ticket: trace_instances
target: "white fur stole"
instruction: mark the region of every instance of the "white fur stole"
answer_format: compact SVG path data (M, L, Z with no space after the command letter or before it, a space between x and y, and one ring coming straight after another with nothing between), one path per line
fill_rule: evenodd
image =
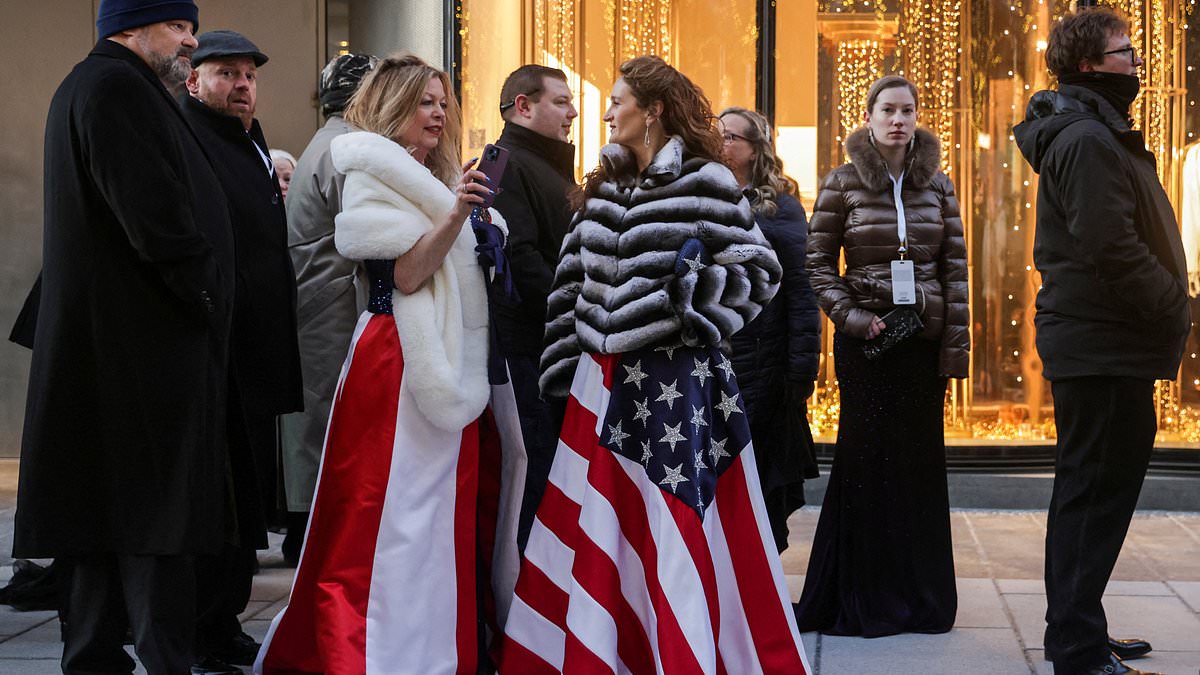
M393 310L405 363L405 380L417 406L432 424L449 431L459 431L482 413L490 395L487 368L488 344L488 309L484 277L475 257L475 236L466 221L440 268L412 295L393 290ZM342 256L357 260L397 258L409 250L417 240L445 218L454 206L454 194L398 144L375 133L355 132L336 137L330 146L334 167L346 175L341 212L335 218L335 244ZM507 228L497 211L491 210L492 220L507 235Z

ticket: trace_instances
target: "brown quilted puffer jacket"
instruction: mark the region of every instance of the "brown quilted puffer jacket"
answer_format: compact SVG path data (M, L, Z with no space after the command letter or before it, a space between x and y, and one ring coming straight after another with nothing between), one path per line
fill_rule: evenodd
M898 258L897 212L885 161L869 141L866 127L853 132L845 143L850 162L830 172L825 178L810 223L806 266L820 305L841 333L864 339L873 315L882 315L893 309L890 262ZM951 180L939 170L940 152L938 139L928 130L917 129L915 147L909 152L902 190L908 233L908 258L913 261L918 290L917 308L926 327L921 337L941 342L940 375L959 378L968 376L969 324L967 261L959 207ZM839 253L844 247L846 262L845 274L839 273Z

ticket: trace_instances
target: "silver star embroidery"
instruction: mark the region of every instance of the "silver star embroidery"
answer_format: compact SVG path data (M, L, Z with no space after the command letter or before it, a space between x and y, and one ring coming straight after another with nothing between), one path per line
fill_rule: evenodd
M613 426L609 426L610 437L609 442L616 445L619 450L623 450L622 444L624 440L630 437L631 434L623 433L622 428L622 421L618 421L617 425Z
M623 383L623 384L634 383L640 392L642 387L641 382L649 376L641 370L641 362L639 359L632 367L624 365L622 366L627 372L627 376Z
M650 441L642 441L641 443L643 454L640 462L644 465L648 465L649 460L651 459L652 455L650 448Z
M725 445L728 440L728 438L718 441L713 438L710 443L710 456L712 465L716 467L722 458L732 457L725 449Z
M715 367L725 372L725 379L727 383L734 375L733 367L731 362L722 352L721 357L721 362Z
M714 377L709 367L709 359L705 359L702 361L699 359L694 359L695 369L689 374L696 377L700 380L701 387L702 385L703 387L708 377Z
M674 351L679 347L677 346L662 346L655 348L655 351L666 351L669 360L673 360L673 355Z
M665 478L658 483L661 485L669 485L673 494L676 492L678 484L684 482L689 482L688 478L682 475L682 463L678 467L672 468L664 466L666 473Z
M694 259L684 258L684 261L693 273L703 269L707 266L701 260L701 254L698 250Z
M641 422L644 429L647 424L647 420L651 415L648 406L649 400L647 396L642 402L633 401L637 409L633 419Z
M708 426L708 425L704 417L704 410L700 407L693 406L693 415L690 422L694 427L696 432L698 433L701 426Z
M687 437L680 433L682 422L672 427L663 422L665 436L658 442L668 443L671 447L671 451L674 452L676 448L676 444L680 441L686 441Z
M677 390L678 379L677 379L669 385L659 383L662 390L661 395L655 399L658 402L666 401L669 409L673 411L674 400L683 396Z
M740 393L736 393L731 397L727 396L725 392L721 390L721 402L714 407L724 413L724 418L727 422L729 417L733 414L742 412L737 404L737 400L740 396Z
M694 467L697 471L701 471L707 468L707 466L704 461L702 450L696 454L694 458Z

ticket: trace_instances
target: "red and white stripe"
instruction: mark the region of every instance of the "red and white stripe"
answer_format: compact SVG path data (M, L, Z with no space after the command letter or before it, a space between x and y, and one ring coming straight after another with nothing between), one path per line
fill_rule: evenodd
M255 673L399 674L475 674L478 660L478 556L481 545L489 552L492 536L477 538L477 527L495 528L500 458L495 423L489 413L460 432L448 432L431 424L416 407L404 376L404 363L392 316L364 314L357 327L335 399L309 527L287 607L274 619L255 665Z
M775 549L759 487L752 448L746 447L719 479L715 497L701 521L691 509L653 483L642 465L612 452L598 444L616 356L584 356L579 363L549 484L531 533L508 620L500 667L502 675L553 673L714 674L811 673L798 633L779 557Z

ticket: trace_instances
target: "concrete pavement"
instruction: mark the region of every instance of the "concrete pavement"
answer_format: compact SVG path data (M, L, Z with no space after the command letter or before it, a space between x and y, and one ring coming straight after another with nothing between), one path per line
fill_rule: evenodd
M960 675L1048 675L1054 671L1041 654L1045 604L1041 576L1045 515L1038 511L994 511L955 509L952 519L960 607L955 629L946 635L909 635L872 639L803 635L814 675L863 675L909 673ZM1149 638L1155 648L1151 656L1133 664L1173 675L1200 674L1200 513L1139 512L1104 599L1113 635ZM19 613L0 605L0 674L40 675L59 672L58 661L61 651L57 618L52 612ZM260 640L287 597L293 570L285 568L278 548L282 537L271 535L272 549L260 553L262 570L255 580L253 599L242 619L246 630ZM794 598L799 595L819 509L808 507L792 516L790 547L782 559ZM16 469L15 462L0 460L0 582L12 574L7 555L11 548Z

